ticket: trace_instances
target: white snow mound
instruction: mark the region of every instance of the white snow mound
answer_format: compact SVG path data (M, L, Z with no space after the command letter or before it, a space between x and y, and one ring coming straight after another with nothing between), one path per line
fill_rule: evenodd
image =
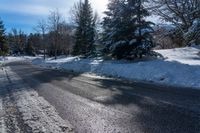
M200 90L200 51L199 47L184 47L186 48L181 48L162 50L155 50L159 53L165 58L163 59L151 60L138 62L132 61L133 62L125 61L105 61L101 59L82 59L78 57L63 57L65 56L60 57L56 60L50 58L45 61L41 58L32 59L32 63L38 65L45 67L68 70L83 73L91 73L96 74L102 76L102 75L116 77L124 78L132 80L137 80L148 81L163 84L175 86L195 88Z

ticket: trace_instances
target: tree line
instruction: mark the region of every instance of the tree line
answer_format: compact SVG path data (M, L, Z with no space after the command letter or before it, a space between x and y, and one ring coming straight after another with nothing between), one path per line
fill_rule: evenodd
M40 20L35 28L37 33L26 35L21 30L13 29L11 33L5 35L5 29L3 25L3 21L0 21L0 54L4 55L8 53L17 54L26 54L30 55L41 54L46 58L46 55L51 56L55 56L55 60L58 55L77 55L85 57L94 57L99 55L101 56L105 55L117 59L130 59L141 58L147 55L151 55L151 50L156 46L165 43L170 39L173 47L181 47L194 44L200 44L200 0L109 0L109 4L107 5L107 9L104 13L103 19L100 23L97 13L94 12L89 0L83 0L85 1L80 1L74 5L71 12L72 24L66 23L58 10L51 12L47 20ZM166 28L162 30L163 27L159 28L155 28L155 24L145 19L150 16L158 16L163 22L167 22L172 28ZM164 40L165 37L170 38Z

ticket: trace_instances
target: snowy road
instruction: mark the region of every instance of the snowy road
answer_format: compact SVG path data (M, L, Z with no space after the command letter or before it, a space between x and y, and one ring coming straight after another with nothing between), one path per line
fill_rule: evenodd
M71 124L67 121L63 120L56 111L54 107L49 104L44 98L40 97L36 91L23 82L21 78L8 67L5 67L0 70L0 133L32 133L30 132L39 133L64 133L73 132L73 130Z
M121 81L120 80L88 76L53 70L40 68L24 62L13 62L5 65L0 71L0 97L0 132L43 132L47 133L52 132L69 132L73 126L75 130L73 131L83 133L89 132L100 133L106 132L139 133L200 133L200 91L196 90L179 88L171 88L144 83L137 82Z

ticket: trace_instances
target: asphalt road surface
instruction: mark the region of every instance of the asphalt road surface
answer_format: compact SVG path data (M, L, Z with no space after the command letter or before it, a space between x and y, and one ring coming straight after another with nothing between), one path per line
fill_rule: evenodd
M23 83L28 87L34 89L37 93L54 107L62 119L68 121L73 127L75 132L82 133L120 133L118 132L125 133L200 133L200 91L187 88L178 88L168 87L147 83L132 81L128 81L117 79L94 77L81 74L74 74L74 73L42 68L23 62L13 62L4 65L3 69L7 69L7 75L8 79L12 80L13 73L19 76ZM8 91L3 93L9 93Z

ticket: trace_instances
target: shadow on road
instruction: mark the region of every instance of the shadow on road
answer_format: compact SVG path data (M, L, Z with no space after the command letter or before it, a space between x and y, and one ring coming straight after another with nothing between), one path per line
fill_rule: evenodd
M46 82L48 83L54 80L56 80L60 81L67 78L69 80L73 79L73 78L78 76L82 73L79 73L67 72L67 74L63 74L63 72L56 70L53 69L39 68L28 63L22 62L12 62L4 65L6 68L6 66L10 66L14 72L15 72L21 76L21 77L26 76L26 77L33 76L38 79L45 83ZM23 72L28 72L26 73Z
M101 80L95 79L95 81L101 82L102 88L105 89L109 89L112 91L119 91L110 98L106 100L96 100L96 101L108 106L118 105L127 106L134 106L138 107L140 111L137 115L133 120L139 122L141 126L141 130L146 133L200 133L200 114L198 109L198 112L187 109L187 104L185 109L172 104L176 101L179 100L182 102L186 102L190 101L195 105L199 105L200 99L200 94L198 90L179 90L181 89L176 90L178 88L173 88L174 90L172 90L167 87L159 88L154 88L158 86L152 86L147 84L133 83L129 83L119 82L115 80ZM171 104L166 104L162 102L156 100L161 99L168 100L166 101ZM145 96L148 98L141 97ZM188 105L188 109L189 107L191 105Z
M99 84L93 86L103 89L112 93L112 95L105 95L110 98L101 100L94 99L93 95L88 92L87 96L78 93L78 89L74 90L68 90L75 94L80 95L86 98L112 108L117 106L121 106L124 108L128 108L134 106L138 107L140 111L137 115L132 118L133 124L135 121L139 123L141 131L147 133L200 133L200 113L194 110L190 110L186 108L182 108L174 105L164 103L159 101L163 99L173 104L178 101L183 102L181 103L187 102L195 104L199 104L200 100L200 95L199 91L192 91L182 90L184 91L177 90L173 90L163 87L162 89L157 86L155 86L148 84L144 84L133 82L129 83L129 81L121 81L110 79L90 79L94 82L98 82ZM33 70L33 66L19 64L13 63L15 64L8 64L14 72L15 72L24 79L25 82L31 82L28 81L30 77L38 80L41 82L35 82L31 84L35 88L43 83L49 83L55 81L61 81L66 80L70 81L74 78L81 75L67 72L62 72L55 70L37 68L36 66ZM133 110L130 109L127 113L134 114Z

